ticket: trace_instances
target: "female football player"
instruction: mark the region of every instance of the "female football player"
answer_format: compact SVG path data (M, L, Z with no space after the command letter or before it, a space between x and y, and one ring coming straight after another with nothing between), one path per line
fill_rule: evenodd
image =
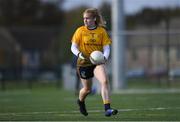
M88 113L85 104L85 100L87 96L91 91L92 82L92 78L95 76L98 81L100 82L101 88L101 94L104 105L105 112L105 116L109 116L117 114L119 112L115 109L110 108L110 99L109 94L110 96L109 89L109 84L107 74L105 70L105 61L107 61L109 57L110 53L110 47L111 41L104 27L105 27L105 23L101 15L96 8L90 8L85 10L83 14L84 26L79 27L75 32L72 38L72 41L71 50L74 55L78 56L77 67L78 73L80 77L83 86L79 93L79 98L77 102L79 106L80 113L87 117ZM98 50L103 52L104 58L104 63L99 64L97 65L93 65L89 59L90 53L96 50Z

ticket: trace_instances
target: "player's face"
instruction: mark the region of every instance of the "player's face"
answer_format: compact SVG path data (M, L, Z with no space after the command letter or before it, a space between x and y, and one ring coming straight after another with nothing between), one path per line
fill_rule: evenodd
M84 21L84 25L88 27L92 27L96 26L95 21L95 17L94 19L90 13L84 13L83 17Z

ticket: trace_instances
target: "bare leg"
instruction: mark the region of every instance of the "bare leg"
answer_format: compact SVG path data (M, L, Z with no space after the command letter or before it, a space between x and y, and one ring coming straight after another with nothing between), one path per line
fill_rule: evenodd
M79 109L82 115L83 114L85 116L89 115L88 114L87 109L86 111L85 100L86 96L90 93L92 84L92 81L91 80L81 79L81 80L83 87L80 91L79 94L79 98L77 102L79 106Z
M83 87L80 91L79 94L79 99L80 101L84 101L86 97L90 92L91 91L92 81L90 80L81 79L81 80Z
M109 89L109 84L106 73L105 68L105 66L103 65L100 65L96 66L96 67L94 71L95 76L100 83L101 85L101 93L104 105L105 111L105 116L107 116L116 115L118 112L118 110L114 109L113 110L110 106L110 98L109 94L110 96Z
M109 85L108 80L106 74L105 68L104 65L100 65L96 66L96 67L94 71L95 76L100 83L101 85L101 94L103 101L104 104L110 103L109 90Z

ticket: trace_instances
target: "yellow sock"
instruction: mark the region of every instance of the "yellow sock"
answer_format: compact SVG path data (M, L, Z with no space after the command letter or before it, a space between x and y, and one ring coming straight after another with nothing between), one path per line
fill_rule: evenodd
M103 103L106 104L110 104L110 101L108 100L104 100Z

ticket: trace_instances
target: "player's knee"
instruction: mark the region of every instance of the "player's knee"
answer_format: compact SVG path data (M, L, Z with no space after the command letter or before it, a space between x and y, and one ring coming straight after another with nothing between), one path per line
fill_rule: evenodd
M92 91L91 90L90 88L84 88L85 93L88 94Z
M102 87L103 86L107 86L108 84L108 80L104 80L102 81L101 82Z

